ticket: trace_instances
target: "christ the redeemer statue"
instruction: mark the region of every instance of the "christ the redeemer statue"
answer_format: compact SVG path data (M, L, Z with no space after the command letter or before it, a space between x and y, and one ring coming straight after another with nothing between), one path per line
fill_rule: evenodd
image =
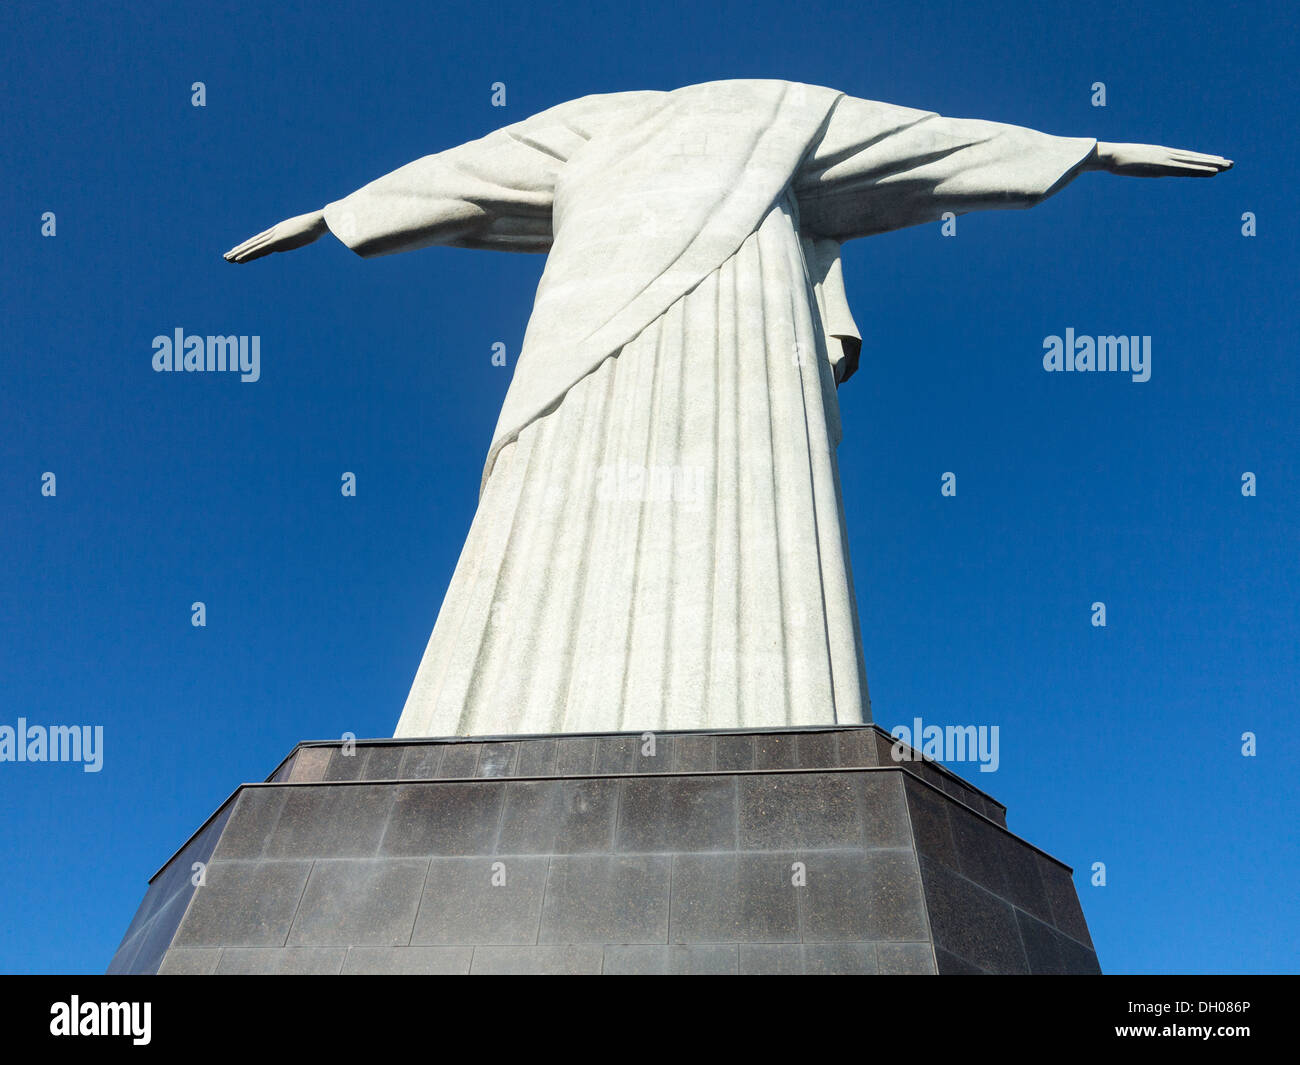
M225 254L234 263L300 247L329 231L364 258L434 245L548 253L530 322L487 458L478 509L395 733L398 737L817 725L871 720L836 459L840 428L836 389L855 370L861 341L845 299L838 256L842 242L976 210L1033 207L1087 169L1140 176L1211 176L1231 166L1223 157L1154 146L1058 137L1011 125L949 118L784 81L746 80L584 97L402 167L318 211L285 220Z

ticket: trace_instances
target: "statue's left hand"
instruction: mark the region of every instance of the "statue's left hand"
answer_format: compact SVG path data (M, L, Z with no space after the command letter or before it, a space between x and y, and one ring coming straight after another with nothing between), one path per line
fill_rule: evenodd
M323 215L319 210L289 218L254 236L224 253L224 257L228 262L244 263L277 252L289 251L312 243L325 233L327 228Z
M1151 177L1184 176L1211 177L1232 167L1232 161L1216 155L1147 144L1097 142L1093 168L1124 176Z

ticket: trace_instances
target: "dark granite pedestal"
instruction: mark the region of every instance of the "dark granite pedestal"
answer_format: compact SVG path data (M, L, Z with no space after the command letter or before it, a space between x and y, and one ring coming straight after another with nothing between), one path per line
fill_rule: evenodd
M641 734L300 743L265 783L241 786L156 875L109 968L109 973L868 973L1096 973L1100 971L1068 867L1006 831L1004 806L932 761L894 761L888 734L873 726L657 733L652 752Z

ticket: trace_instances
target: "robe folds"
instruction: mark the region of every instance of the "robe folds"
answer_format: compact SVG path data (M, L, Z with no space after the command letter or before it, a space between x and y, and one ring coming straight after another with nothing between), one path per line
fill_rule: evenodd
M329 230L364 257L435 245L540 252L548 256L520 354L485 463L479 506L395 733L398 737L790 726L869 721L870 711L836 460L841 433L835 388L856 370L861 338L845 299L839 252L844 241L981 209L1031 207L1072 179L1095 148L1093 139L1058 137L999 123L959 119L853 98L823 87L775 81L724 81L668 91L586 96L400 168L324 208Z

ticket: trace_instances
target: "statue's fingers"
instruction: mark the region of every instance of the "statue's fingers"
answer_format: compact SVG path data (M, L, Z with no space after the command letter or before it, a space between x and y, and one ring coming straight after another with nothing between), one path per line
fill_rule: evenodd
M225 257L228 261L243 262L269 253L271 249L268 247L274 242L274 230L269 230L247 241L226 253Z
M228 261L235 262L244 262L256 254L259 246L255 246L241 245L240 247L225 253L223 257Z
M1227 160L1218 157L1205 155L1194 153L1188 153L1184 154L1178 154L1173 157L1178 161L1195 165L1212 166L1220 167L1227 164Z
M255 250L269 245L275 242L277 238L277 234L275 230L270 230L260 236L249 241L248 246L246 250Z
M258 233L230 249L225 255L226 258L233 258L254 247L268 239L274 234L275 226L269 229Z
M228 257L228 261L239 263L243 263L255 260L266 256L273 253L275 249L274 245L266 243L244 251L233 257Z
M265 241L255 244L246 245L235 251L226 255L227 260L241 263L270 254L273 249L271 242Z
M1171 151L1171 157L1182 163L1190 163L1205 166L1213 166L1220 170L1232 167L1232 161L1217 155L1178 149Z
M258 232L243 242L242 246L251 246L268 239L274 235L277 227L273 226L265 230Z
M224 253L226 258L231 259L235 258L254 247L257 246L257 240L254 238L237 245Z

